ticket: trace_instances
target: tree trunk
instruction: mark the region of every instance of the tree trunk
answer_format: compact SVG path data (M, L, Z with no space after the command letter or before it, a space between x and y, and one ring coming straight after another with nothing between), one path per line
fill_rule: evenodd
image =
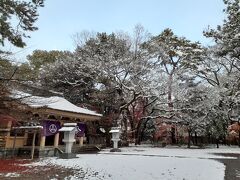
M124 127L124 129L121 133L121 140L123 141L121 141L123 145L129 144L128 143L127 139L128 141L127 127L128 127L127 118L126 114L127 114L125 109L124 109L120 112L119 116L119 118L121 114L122 116L122 120L121 122ZM113 127L116 126L114 127L118 127L118 123L117 120L118 122L117 118L115 122L113 125Z
M109 133L110 129L106 132L105 138L106 136L106 146L109 147L111 146L111 134Z
M219 138L217 138L216 141L217 148L219 148Z
M227 145L226 140L226 136L224 134L223 139L222 145L223 143L223 145Z
M238 136L239 134L238 141L238 145L240 148L240 122L238 120Z
M207 139L207 143L210 144L211 142L211 136L208 132Z
M198 139L197 133L195 130L195 143L196 147L198 144L198 140L197 137Z
M168 104L169 110L172 110L173 109L172 94L172 90L173 76L172 74L169 75L168 84Z
M188 148L190 148L191 144L191 132L192 131L188 130Z
M239 135L238 144L240 148L240 128L239 130Z
M175 127L172 127L171 130L171 134L172 144L176 144L176 140Z
M140 145L141 140L140 139L141 133L141 129L142 119L140 119L138 123L137 128L135 132L135 145Z

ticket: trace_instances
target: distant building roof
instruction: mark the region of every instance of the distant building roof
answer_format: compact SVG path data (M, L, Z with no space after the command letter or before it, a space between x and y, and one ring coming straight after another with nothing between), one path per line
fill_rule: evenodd
M18 99L20 99L21 102L28 105L33 108L48 108L62 111L66 111L76 113L84 114L88 115L97 116L101 117L102 115L103 114L99 114L94 111L79 107L73 104L62 97L54 96L50 97L32 96L31 94L25 93L19 91L15 91L12 93L12 97Z
M9 122L10 120L12 122L12 126L18 126L19 124L17 120L13 117L8 115L0 114L0 124L4 124L3 123L5 124Z

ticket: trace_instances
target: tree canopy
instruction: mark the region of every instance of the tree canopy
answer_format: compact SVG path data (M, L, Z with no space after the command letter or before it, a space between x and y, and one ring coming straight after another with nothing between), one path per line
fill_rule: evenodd
M141 25L137 25L132 33L111 33L101 32L97 33L83 32L84 37L76 36L75 42L76 48L73 52L63 51L53 51L36 50L27 57L29 61L17 67L17 72L7 66L16 67L7 61L1 61L0 67L3 71L0 76L6 76L12 72L15 78L30 79L39 87L59 92L66 98L76 104L97 106L102 113L111 120L114 125L121 125L126 136L129 126L133 137L137 139L145 132L147 137L153 137L156 127L155 119L167 120L171 122L187 125L189 134L209 134L218 140L226 136L227 127L233 118L232 112L234 108L239 107L240 101L240 31L239 26L240 15L239 0L224 0L226 7L224 11L226 15L224 22L215 29L210 29L204 32L204 36L215 39L215 45L206 48L198 42L193 42L184 37L179 37L169 27L155 36L150 35ZM5 5L1 7L5 12L4 17L1 21L5 29L1 36L1 42L4 46L4 40L8 40L17 47L24 47L23 38L27 37L25 32L37 30L33 23L38 19L37 8L43 5L43 1L31 1L27 3L16 1L4 1ZM9 20L14 14L19 20L18 28L14 30ZM29 9L26 13L22 12Z
M34 24L39 16L37 11L38 7L42 7L44 4L43 5L43 0L21 1L15 0L1 0L0 9L1 14L0 25L1 28L0 33L0 42L3 47L5 43L5 40L7 40L12 44L15 46L19 47L23 47L26 45L24 41L24 38L28 38L30 36L25 33L32 31L34 31L38 29Z

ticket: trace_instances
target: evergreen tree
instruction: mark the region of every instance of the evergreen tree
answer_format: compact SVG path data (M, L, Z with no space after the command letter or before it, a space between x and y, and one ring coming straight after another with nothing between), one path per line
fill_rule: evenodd
M171 29L165 29L160 35L153 37L147 42L143 44L143 48L147 50L149 54L149 58L151 58L154 63L153 64L155 68L160 69L164 72L167 79L167 91L168 95L167 100L168 106L170 110L173 109L173 88L174 80L180 75L187 72L188 68L194 69L196 68L202 52L202 48L198 42L194 43L190 41L183 37L179 37L174 34Z
M38 7L42 7L43 5L43 0L22 1L14 0L1 0L0 3L0 11L1 15L0 24L0 43L3 47L4 45L5 40L7 40L12 44L17 47L23 47L26 45L23 39L24 38L28 38L29 36L25 33L29 31L34 31L38 29L34 25L38 17L38 13L37 11ZM14 23L13 18L16 20L16 24Z
M9 92L8 88L9 84L12 80L16 80L14 76L15 76L18 69L17 65L14 65L3 56L3 54L12 52L5 52L3 49L6 41L13 45L17 47L21 47L21 48L25 46L24 38L30 37L25 33L37 30L38 29L34 25L38 17L37 9L43 6L43 0L20 1L18 0L0 0L0 12L1 16L0 21L0 111L5 108L5 101Z
M229 56L239 61L240 59L240 25L239 27L240 21L240 4L239 0L224 0L226 7L224 10L226 17L223 24L218 26L217 29L211 29L207 31L204 32L204 35L207 37L213 38L215 41L218 47L218 51L217 52L219 56ZM238 66L239 68L239 64L238 62Z

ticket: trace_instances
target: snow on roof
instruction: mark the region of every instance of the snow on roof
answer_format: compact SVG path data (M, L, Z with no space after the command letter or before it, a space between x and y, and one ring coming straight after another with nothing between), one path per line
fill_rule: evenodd
M60 129L59 130L59 131L63 132L61 131L65 132L68 131L66 132L70 132L76 129L74 128L76 127L63 127Z
M110 130L110 133L114 133L119 132L121 131L118 129L114 129L116 130Z
M64 123L64 126L67 127L73 127L77 126L77 123Z
M14 98L21 99L21 102L30 106L30 107L37 108L45 107L48 108L62 111L66 111L71 112L83 114L97 116L102 116L102 114L99 114L94 111L89 110L84 108L79 107L73 104L62 97L55 96L49 97L31 96L33 95L17 91L12 92L12 94L13 99Z
M43 129L43 126L21 126L19 127L15 127L12 129Z

